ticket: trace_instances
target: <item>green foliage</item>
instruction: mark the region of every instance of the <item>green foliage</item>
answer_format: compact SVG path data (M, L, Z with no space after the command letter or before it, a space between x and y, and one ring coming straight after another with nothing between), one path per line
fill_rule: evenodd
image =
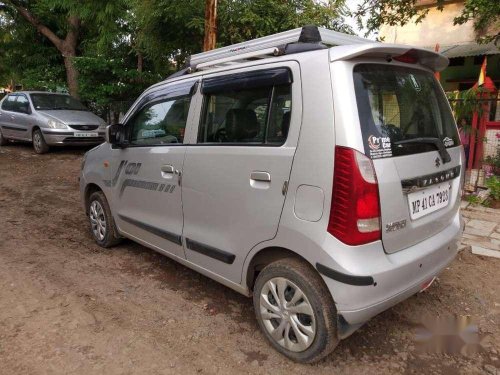
M318 2L313 0L284 0L280 1L268 0L239 0L235 1L219 1L218 6L217 33L217 46L224 46L310 24L327 27L336 30L352 33L351 29L343 24L342 17L346 12L343 0ZM154 63L155 69L165 75L180 68L184 63L186 58L191 54L201 52L204 33L204 0L193 0L188 2L179 0L137 0L135 11L138 30L137 40L140 47Z
M474 194L471 194L466 196L466 201L471 204L474 205L479 205L481 203L481 199L478 196Z
M500 200L500 177L496 176L493 176L488 179L485 181L486 187L490 189L490 195L493 199L498 200Z
M102 56L87 57L79 57L75 59L75 64L80 73L79 80L81 95L81 99L85 102L97 112L102 113L109 109L119 112L125 112L133 100L138 97L145 88L158 81L161 77L150 72L138 72L131 63L122 58L110 58Z
M429 11L425 9L418 9L416 6L418 0L363 0L358 4L357 9L349 13L356 19L359 29L367 28L366 36L373 32L378 32L382 25L387 25L394 26L398 25L403 26L409 22L420 23Z
M496 149L496 155L492 156L490 155L486 157L484 161L488 164L492 166L495 171L500 171L500 146L497 146Z
M494 40L498 40L500 27L500 1L496 0L466 0L464 3L464 8L461 14L454 18L454 25L461 25L472 20L474 23L474 28L477 34L479 41L486 43ZM491 33L487 35L488 29L491 29Z
M77 41L75 55L71 60L78 73L78 89L81 99L96 111L102 113L113 105L115 110L121 111L149 85L162 79L182 67L188 56L201 51L204 33L204 0L38 0L0 0L0 87L12 80L28 89L66 90L67 80L62 51L50 36L43 36L20 12L18 6L23 6L62 41L76 27L68 22L71 17L77 19ZM217 39L219 47L309 24L314 24L346 32L353 32L350 28L344 25L342 16L346 13L343 0L318 1L314 0L231 0L218 2Z
M283 1L263 0L256 0L252 1L228 1L220 2L220 11L218 28L219 32L219 44L225 45L232 44L255 38L260 37L311 24L353 34L350 28L342 23L342 18L347 12L343 1L326 1L322 2L310 0L287 0Z
M50 42L35 31L33 27L15 17L0 13L0 86L4 86L12 81L25 87L35 89L45 89L54 90L65 86L65 73L62 58Z
M456 119L471 119L474 112L477 112L480 117L483 112L484 101L477 100L481 97L481 93L485 90L481 87L477 88L472 88L464 91L456 92L452 92L446 93Z

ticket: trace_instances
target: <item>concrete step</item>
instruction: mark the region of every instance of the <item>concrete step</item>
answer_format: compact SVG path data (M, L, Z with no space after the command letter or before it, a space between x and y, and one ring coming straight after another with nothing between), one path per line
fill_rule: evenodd
M471 250L473 254L484 256L496 258L500 259L500 251L493 250L479 246L473 246L475 245L471 246Z
M464 233L477 236L484 237L489 237L495 230L499 223L491 221L474 219L471 218L467 223L465 227Z

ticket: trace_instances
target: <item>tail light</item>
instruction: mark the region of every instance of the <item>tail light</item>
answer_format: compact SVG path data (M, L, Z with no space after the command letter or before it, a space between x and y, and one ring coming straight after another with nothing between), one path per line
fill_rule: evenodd
M328 227L328 232L343 242L349 245L360 245L381 239L380 220L380 212L378 184L372 161L365 155L355 150L346 147L336 146L335 151L335 165L330 215Z

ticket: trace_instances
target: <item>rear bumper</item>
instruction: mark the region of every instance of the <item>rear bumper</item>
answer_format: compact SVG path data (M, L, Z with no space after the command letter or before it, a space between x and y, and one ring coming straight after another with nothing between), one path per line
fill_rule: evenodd
M79 131L70 131L66 130L62 131L55 130L43 129L42 132L46 143L51 146L64 145L96 145L104 142L105 140L104 135L106 134L103 132L99 132L97 137L76 137L73 135Z
M441 273L454 259L458 251L458 246L463 230L463 222L458 212L452 223L443 231L411 247L393 254L380 253L375 249L363 250L365 257L364 265L354 267L357 272L350 270L352 275L365 275L361 280L367 281L370 276L374 282L354 285L347 279L340 281L327 276L322 272L325 281L336 303L338 313L351 325L361 325L376 315L413 295L421 290L423 284ZM370 251L376 251L382 259L371 259ZM361 256L357 261L363 261Z

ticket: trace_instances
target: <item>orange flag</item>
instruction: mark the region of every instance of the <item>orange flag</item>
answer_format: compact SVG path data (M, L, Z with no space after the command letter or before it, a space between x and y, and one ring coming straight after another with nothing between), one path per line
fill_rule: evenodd
M486 75L487 62L487 58L485 55L483 63L481 67L479 76L478 81L478 86L482 86L484 84Z

